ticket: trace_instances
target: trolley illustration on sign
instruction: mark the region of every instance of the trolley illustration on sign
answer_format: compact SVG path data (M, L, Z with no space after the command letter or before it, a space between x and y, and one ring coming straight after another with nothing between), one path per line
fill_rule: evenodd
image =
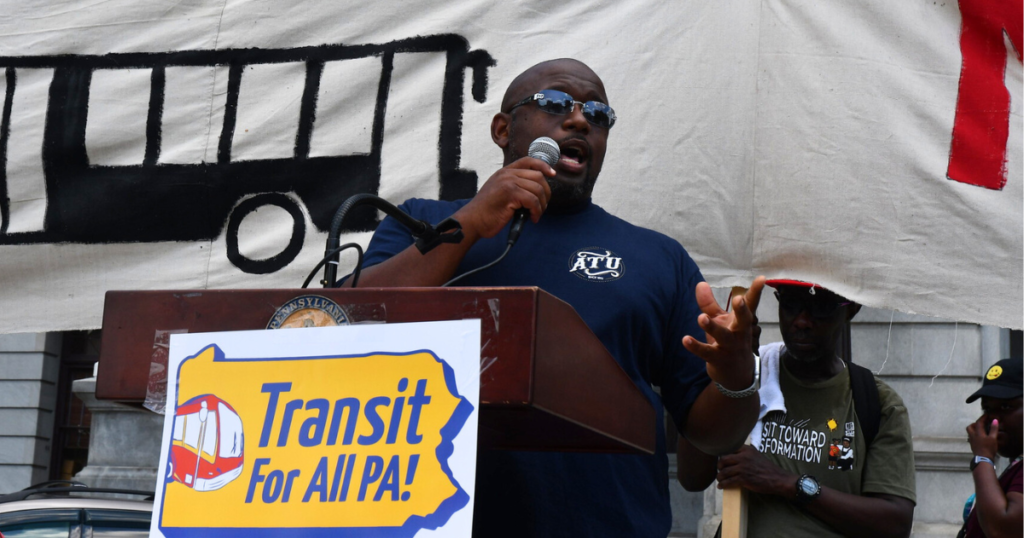
M481 104L486 98L488 68L495 63L485 50L470 50L467 40L459 35L444 34L362 45L337 44L283 49L234 49L88 55L0 57L0 85L5 88L0 126L0 244L79 243L87 244L215 240L224 231L229 261L247 274L273 273L288 265L301 251L307 223L303 208L318 231L328 231L334 211L346 198L359 193L379 194L385 117L396 55L427 52L445 54L438 150L439 199L454 200L476 194L477 173L459 168L466 71L472 69L472 97ZM365 150L325 154L317 144L317 127L332 118L329 112L318 115L318 96L325 90L358 82L374 104L363 125L352 128L369 136ZM238 118L261 117L245 104L273 86L294 88L297 104L275 103L274 115L291 106L285 145L268 152L240 149L237 141L248 136ZM245 216L263 206L278 206L290 215L294 223L289 245L269 259L250 259L238 251L240 223ZM199 134L185 140L203 139L204 151L186 162L162 152L169 138L181 141L180 125ZM132 98L146 111L125 122L90 123L97 110L116 110L121 100ZM138 150L119 152L113 162L90 162L89 144L119 144ZM379 223L375 210L351 214L344 231L371 231ZM203 85L204 99L183 99L196 69L211 71L213 83ZM371 61L369 80L350 82L332 75L359 61ZM246 87L249 74L268 67L288 70L289 76L269 77L254 87ZM193 122L167 122L197 101L201 116ZM117 76L135 77L139 95L127 95L132 88L110 87Z
M244 465L244 438L241 418L231 405L214 395L202 395L178 406L175 412L171 445L168 459L167 482L178 482L197 491L213 491L223 487L235 479L242 473Z

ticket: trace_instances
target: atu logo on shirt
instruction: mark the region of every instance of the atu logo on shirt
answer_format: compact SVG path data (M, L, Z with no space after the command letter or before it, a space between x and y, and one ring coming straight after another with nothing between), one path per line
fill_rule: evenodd
M598 247L588 247L577 251L570 257L568 263L570 272L584 280L599 282L607 282L620 279L625 274L625 264L623 259L610 250Z

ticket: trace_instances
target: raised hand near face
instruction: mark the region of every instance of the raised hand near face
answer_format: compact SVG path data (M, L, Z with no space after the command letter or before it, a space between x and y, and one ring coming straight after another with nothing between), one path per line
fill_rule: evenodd
M690 336L683 337L684 347L707 362L707 371L710 378L727 389L737 391L745 389L752 384L754 367L752 350L754 339L753 333L756 326L755 314L765 282L765 277L760 276L755 279L746 293L732 297L731 311L726 311L717 303L708 284L703 282L697 285L696 292L697 303L703 313L698 318L698 325L705 331L707 343L702 343Z
M545 177L555 176L555 170L541 160L529 157L523 157L502 168L493 174L469 203L452 216L460 222L466 235L474 240L478 237L488 238L494 236L510 221L517 210L523 208L530 211L531 220L536 223L546 209L551 195L551 190Z
M966 429L969 441L973 454L995 460L998 450L998 442L999 424L998 420L993 420L990 426L986 430L986 423L990 418L986 415L982 415L977 421L969 425Z

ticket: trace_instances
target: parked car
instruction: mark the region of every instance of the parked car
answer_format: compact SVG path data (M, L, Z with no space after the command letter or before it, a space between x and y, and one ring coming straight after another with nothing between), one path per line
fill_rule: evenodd
M79 482L65 481L53 481L35 485L18 492L0 496L0 538L77 538L90 536L94 538L139 538L148 537L153 507L153 492L102 488L91 488Z

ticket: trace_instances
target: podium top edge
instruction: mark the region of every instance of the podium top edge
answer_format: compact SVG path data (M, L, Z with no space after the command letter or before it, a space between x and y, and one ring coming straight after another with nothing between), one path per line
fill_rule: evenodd
M391 291L451 291L468 292L491 291L522 291L550 293L537 286L503 286L481 287L453 287L425 286L423 287L370 287L348 288L249 288L227 289L222 288L214 289L162 289L130 290L107 290L105 294L194 294L217 293L256 293L273 292L277 293L290 292L304 292L310 294L341 291L374 292Z

